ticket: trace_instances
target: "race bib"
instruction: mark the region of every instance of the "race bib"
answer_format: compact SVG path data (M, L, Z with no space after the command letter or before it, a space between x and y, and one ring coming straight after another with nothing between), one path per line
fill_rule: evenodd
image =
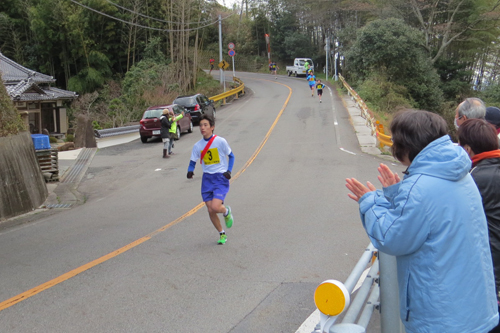
M220 159L219 155L218 150L217 148L212 148L208 150L203 159L205 165L217 164L220 163Z

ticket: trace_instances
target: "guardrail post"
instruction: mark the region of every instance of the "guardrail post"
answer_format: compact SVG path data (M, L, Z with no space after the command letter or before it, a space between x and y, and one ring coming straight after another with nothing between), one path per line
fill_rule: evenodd
M400 318L399 309L399 293L397 277L397 263L395 257L381 252L379 252L379 259L380 275L379 279L380 289L380 303L381 325L381 333L405 333L405 330Z
M380 126L382 126L378 120L377 120L375 125L377 130L376 133L376 140L378 145L380 149L383 149L384 145L380 139L379 134L381 132L383 133L383 130L381 131Z

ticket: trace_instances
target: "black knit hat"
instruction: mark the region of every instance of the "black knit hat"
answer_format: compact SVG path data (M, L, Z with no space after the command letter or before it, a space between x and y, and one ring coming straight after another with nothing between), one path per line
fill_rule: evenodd
M500 109L497 107L487 107L486 110L485 120L494 125L497 129L500 128Z

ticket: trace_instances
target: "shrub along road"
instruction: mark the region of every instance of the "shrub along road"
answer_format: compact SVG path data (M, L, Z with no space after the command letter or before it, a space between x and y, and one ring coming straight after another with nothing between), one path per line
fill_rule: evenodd
M200 196L201 166L197 165L193 181L185 178L193 144L201 138L198 128L176 141L173 157L161 159L162 143L158 140L143 145L139 140L98 150L77 190L87 198L85 204L0 231L0 277L3 285L0 294L0 314L0 331L105 332L294 332L314 310L313 294L317 285L327 279L345 280L369 241L360 223L357 204L349 199L344 185L346 176L376 182L377 168L382 159L361 153L346 110L335 95L331 99L327 89L322 103L312 97L304 79L281 77L276 81L269 75L240 73L249 91L245 97L217 110L215 133L227 139L235 155L232 185L226 201L233 209L235 220L233 228L227 230L228 240L225 246L216 246L218 235L209 220Z

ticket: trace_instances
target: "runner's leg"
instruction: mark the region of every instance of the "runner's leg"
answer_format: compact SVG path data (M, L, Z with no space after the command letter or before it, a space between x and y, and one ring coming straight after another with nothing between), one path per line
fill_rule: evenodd
M219 231L217 232L222 232L223 230L218 214L222 214L226 212L226 207L221 203L223 202L219 199L213 199L210 201L205 202L211 221L216 229Z

